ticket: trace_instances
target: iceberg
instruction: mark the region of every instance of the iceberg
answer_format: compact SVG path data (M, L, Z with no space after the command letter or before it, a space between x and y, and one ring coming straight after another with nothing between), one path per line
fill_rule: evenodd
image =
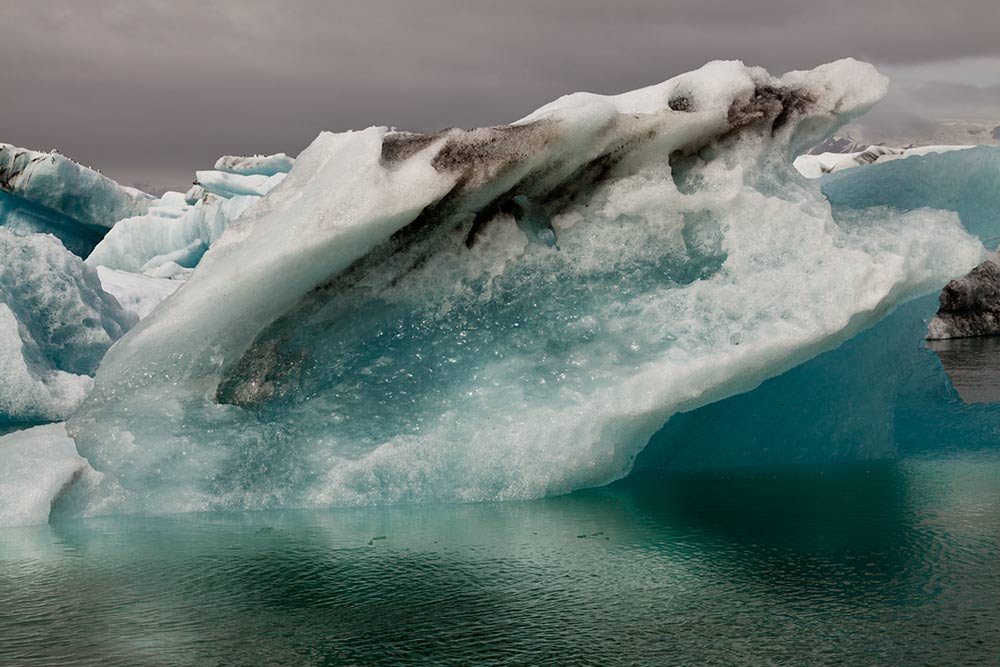
M124 310L114 298L103 290L97 273L50 235L36 234L21 236L0 226L0 339L0 418L0 422L63 420L80 402L92 384L91 377L110 345L135 323L137 318Z
M283 154L263 157L240 157L228 156L218 159L216 171L198 171L196 185L186 193L168 192L151 203L146 214L124 219L101 241L87 258L88 265L163 278L186 278L213 242L220 237L227 226L283 180L294 161Z
M980 221L963 226L970 207L940 211L853 198L846 183L806 181L791 166L792 159L880 100L888 84L869 64L845 60L778 78L736 62L717 62L654 86L613 97L582 93L564 97L507 126L418 134L379 128L318 136L275 188L225 224L183 286L111 348L100 365L93 390L66 425L80 452L104 477L72 510L82 514L113 511L168 512L233 508L532 498L610 482L627 474L651 437L673 417L742 393L852 339L904 302L936 291L984 260ZM132 237L110 255L136 262L125 269L148 272L151 259L186 251L197 232L142 246L165 233L122 223L105 239ZM561 251L530 241L511 212L515 199L538 207L532 217L550 224ZM843 175L901 165L906 173L927 156L848 170Z
M122 186L112 180L57 153L44 153L20 148L7 144L0 144L0 225L18 233L50 233L59 238L68 249L84 258L118 220L145 213L153 197L136 189Z

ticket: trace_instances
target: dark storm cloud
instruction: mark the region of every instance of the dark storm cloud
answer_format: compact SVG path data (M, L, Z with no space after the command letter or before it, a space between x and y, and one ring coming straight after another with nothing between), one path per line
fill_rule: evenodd
M848 55L894 65L1000 54L1000 4L993 0L841 0L833 3L796 0L678 0L666 2L586 0L366 0L354 2L146 1L0 0L0 24L5 26L0 55L5 65L0 71L0 140L40 148L55 147L120 179L178 186L223 153L298 151L318 132L385 124L421 130L457 125L481 125L511 121L553 98L572 91L618 92L661 80L717 58L735 58L776 71L807 67Z

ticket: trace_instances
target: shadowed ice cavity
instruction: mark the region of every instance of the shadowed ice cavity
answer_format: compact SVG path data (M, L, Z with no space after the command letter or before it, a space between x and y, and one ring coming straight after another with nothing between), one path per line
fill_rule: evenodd
M967 405L953 388L938 359L923 340L937 305L937 296L929 296L902 307L868 331L863 332L840 347L768 381L753 391L673 417L638 457L636 469L710 468L796 462L801 463L879 459L933 451L991 450L1000 447L1000 404L983 400L997 393L978 389L976 405ZM822 190L833 205L834 217L858 225L859 211L883 207L902 212L928 207L956 212L964 226L992 248L1000 237L1000 148L981 147L970 150L928 155L848 170L823 177Z
M966 405L951 385L938 358L921 339L938 301L930 295L902 307L874 327L862 333L840 347L764 383L755 390L673 417L637 458L636 470L718 468L796 463L809 464L893 458L919 454L1000 449L1000 404Z

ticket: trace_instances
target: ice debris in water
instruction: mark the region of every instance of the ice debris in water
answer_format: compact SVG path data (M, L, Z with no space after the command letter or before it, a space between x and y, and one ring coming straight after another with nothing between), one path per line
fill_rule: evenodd
M423 135L378 128L319 136L297 160L286 179L221 231L186 284L110 350L101 367L94 391L67 425L82 452L106 477L93 506L145 511L534 497L612 481L628 472L637 453L670 416L744 391L846 340L903 301L936 289L981 261L983 249L951 213L880 210L836 218L817 188L791 171L790 160L883 97L887 81L867 64L846 60L777 78L735 62L718 62L654 86L612 97L581 93L562 98L509 126ZM504 221L517 196L542 207L562 252L526 252L523 231ZM139 255L138 270L155 257L188 247L177 241Z

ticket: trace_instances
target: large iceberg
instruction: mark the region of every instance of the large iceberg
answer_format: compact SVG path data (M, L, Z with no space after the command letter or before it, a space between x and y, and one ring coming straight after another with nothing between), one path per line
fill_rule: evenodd
M82 399L92 384L92 377L106 351L138 319L123 309L117 301L103 290L97 273L64 248L56 238L45 234L18 235L0 226L0 379L0 422L64 419Z
M118 220L144 213L152 200L152 196L135 189L122 186L112 180L57 153L44 153L20 148L7 144L0 144L0 225L21 234L50 233L59 238L67 248L81 257L85 257Z
M849 205L838 211L791 167L792 159L882 98L887 81L867 64L847 60L777 78L735 62L717 62L649 88L611 97L588 94L569 95L508 126L423 135L378 128L319 136L275 189L227 224L183 287L116 344L102 362L93 391L66 427L103 480L74 511L182 511L226 507L309 506L406 501L529 498L605 483L625 475L649 439L671 416L733 396L841 344L908 300L934 291L982 261L985 249L952 212ZM531 242L515 217L528 207L549 225L559 247ZM180 241L140 253L139 271Z

